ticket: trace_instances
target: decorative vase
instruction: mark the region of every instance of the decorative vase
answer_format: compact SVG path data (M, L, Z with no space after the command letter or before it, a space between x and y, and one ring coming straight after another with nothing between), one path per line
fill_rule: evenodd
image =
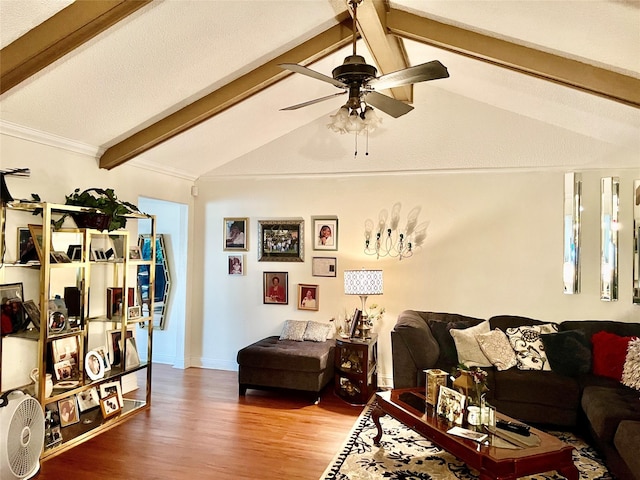
M52 376L51 374L45 374L45 398L50 397L53 391L53 387ZM34 383L35 394L38 395L39 383L39 372L38 368L34 368L30 373L30 377Z

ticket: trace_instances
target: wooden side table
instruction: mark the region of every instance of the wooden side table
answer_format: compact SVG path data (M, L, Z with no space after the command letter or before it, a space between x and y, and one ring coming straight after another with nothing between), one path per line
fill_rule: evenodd
M334 363L335 369L335 393L346 402L353 404L366 404L377 388L377 335L372 333L371 338L363 339L348 339L340 338L336 339L335 359Z

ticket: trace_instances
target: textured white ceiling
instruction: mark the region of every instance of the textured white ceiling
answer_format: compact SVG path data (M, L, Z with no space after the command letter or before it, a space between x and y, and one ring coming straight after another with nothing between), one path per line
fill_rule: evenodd
M336 92L333 86L296 74L134 159L132 163L195 179L203 175L290 174L373 171L400 171L478 168L585 168L611 164L613 156L619 167L637 167L638 157L614 154L621 149L640 153L640 110L417 43L404 41L412 65L439 58L448 68L452 77L415 86L414 111L396 120L382 114L383 126L369 138L369 156L363 156L365 140L359 139L359 156L353 159L354 138L337 135L324 128L329 116L342 104L339 99L284 113L279 108ZM0 97L0 128L6 133L68 140L99 153L127 136L247 72L337 23L335 16L344 3L336 0L245 0L221 1L161 0L148 5ZM640 1L459 1L404 0L390 3L394 7L579 60L640 78ZM3 46L68 4L56 1L0 0L0 32ZM327 75L351 52L348 48L310 66ZM364 44L358 43L358 52L371 60Z

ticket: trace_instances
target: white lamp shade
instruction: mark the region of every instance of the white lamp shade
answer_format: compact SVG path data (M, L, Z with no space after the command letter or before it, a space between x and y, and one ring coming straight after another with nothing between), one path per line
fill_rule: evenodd
M383 270L368 270L363 269L359 270L344 270L344 292L348 295L381 295L383 292Z

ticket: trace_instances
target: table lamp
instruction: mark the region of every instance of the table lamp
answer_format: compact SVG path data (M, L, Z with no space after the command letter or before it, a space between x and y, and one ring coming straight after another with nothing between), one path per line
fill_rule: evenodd
M369 270L363 269L359 270L344 270L344 291L346 295L359 295L362 303L362 314L357 328L359 333L359 337L363 338L367 338L367 331L371 328L368 322L368 317L366 313L366 300L369 295L381 295L383 292L383 274L382 270Z

